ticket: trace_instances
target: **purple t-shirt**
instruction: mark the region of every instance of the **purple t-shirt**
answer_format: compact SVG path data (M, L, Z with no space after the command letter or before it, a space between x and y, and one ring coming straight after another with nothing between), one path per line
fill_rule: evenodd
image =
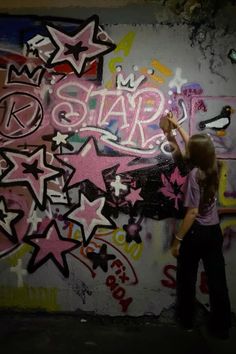
M199 214L196 218L197 222L203 225L214 225L219 223L219 218L217 210L216 199L215 197L214 201L210 204L204 204L200 209L199 207L200 203L200 189L199 185L197 181L197 176L196 176L198 169L194 168L189 174L186 181L185 197L184 204L185 207L194 208L199 208Z

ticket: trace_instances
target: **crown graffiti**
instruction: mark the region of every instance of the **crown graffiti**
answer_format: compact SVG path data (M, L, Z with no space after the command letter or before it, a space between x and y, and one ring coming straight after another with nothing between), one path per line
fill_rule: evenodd
M138 87L146 78L144 75L142 75L136 79L133 73L131 73L125 78L122 73L119 73L116 78L116 83L117 89L124 90L131 92L135 92Z
M22 67L18 69L12 64L11 64L8 69L7 84L18 84L34 86L39 87L41 83L43 76L45 72L45 68L41 66L38 66L32 69L30 69L27 65L23 65Z

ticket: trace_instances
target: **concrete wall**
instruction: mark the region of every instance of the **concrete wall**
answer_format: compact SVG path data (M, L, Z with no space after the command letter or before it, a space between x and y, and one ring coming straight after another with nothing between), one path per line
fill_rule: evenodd
M199 122L217 116L226 104L236 108L235 83L235 30L223 27L217 29L206 25L194 26L187 23L125 24L109 24L97 27L98 18L62 19L2 16L0 23L0 109L1 124L0 197L0 309L13 308L26 310L67 311L114 315L130 315L159 314L174 304L176 261L170 254L169 247L176 223L183 215L182 199L186 171L183 165L174 161L171 155L176 146L169 145L159 126L160 118L165 111L174 110L184 126L191 134L198 131ZM231 123L224 135L218 136L214 130L207 129L215 144L218 157L222 162L218 202L224 238L224 250L230 295L234 312L236 307L235 264L236 201L235 170L236 144L234 134L236 128L235 113L233 113ZM200 264L196 293L200 302L209 307L205 274ZM92 55L96 49L93 61L84 61L84 53ZM73 46L81 41L77 51L73 51ZM93 39L88 40L90 33L95 33Z

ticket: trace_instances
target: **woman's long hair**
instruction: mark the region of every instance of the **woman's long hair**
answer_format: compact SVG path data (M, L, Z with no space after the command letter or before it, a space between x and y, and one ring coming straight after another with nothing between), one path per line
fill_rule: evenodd
M193 166L199 168L198 172L197 177L200 188L201 194L201 203L205 204L211 203L214 199L215 196L218 189L219 180L215 148L211 139L207 134L196 134L191 136L187 147L187 157L189 161Z

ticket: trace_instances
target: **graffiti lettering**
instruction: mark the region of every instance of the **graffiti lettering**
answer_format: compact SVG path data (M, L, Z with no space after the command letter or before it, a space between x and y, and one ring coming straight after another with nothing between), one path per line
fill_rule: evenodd
M106 279L106 284L110 289L112 293L112 296L117 300L119 300L119 303L122 307L122 311L125 312L127 311L128 307L133 300L131 297L124 299L126 293L124 288L119 286L118 282L117 284L116 281L116 277L113 275L109 275Z
M112 237L112 241L118 246L122 246L124 251L129 254L132 258L133 260L137 260L141 257L143 249L143 243L139 243L139 244L133 241L131 243L127 243L126 240L126 233L123 228L119 228L115 230Z
M164 287L172 289L176 289L176 273L177 267L174 265L169 264L171 265L166 265L163 270L163 272L167 279L163 279L162 278L161 283ZM207 279L206 275L204 271L201 271L200 276L200 281L199 288L202 294L207 294L209 293L207 283Z
M100 90L95 88L92 84L86 85L86 83L75 82L70 80L59 87L56 91L55 101L61 101L53 107L52 114L53 123L56 127L67 128L76 128L85 133L94 135L101 133L107 136L109 140L114 143L117 139L116 135L111 134L110 130L107 129L115 119L119 133L119 145L129 147L143 149L153 149L153 144L158 145L164 136L158 125L158 120L163 111L165 99L161 91L156 88L150 87L144 87L138 90L132 95L120 90ZM146 133L147 128L155 123L155 129L149 129L149 134ZM93 105L90 104L93 99Z
M128 56L130 52L135 36L135 32L130 32L126 34L117 45L117 46L114 52L116 53L122 51L123 51L124 55L124 56ZM114 73L116 70L116 64L118 63L122 63L123 61L123 57L121 56L117 56L117 57L110 59L110 60L108 65L111 73Z

